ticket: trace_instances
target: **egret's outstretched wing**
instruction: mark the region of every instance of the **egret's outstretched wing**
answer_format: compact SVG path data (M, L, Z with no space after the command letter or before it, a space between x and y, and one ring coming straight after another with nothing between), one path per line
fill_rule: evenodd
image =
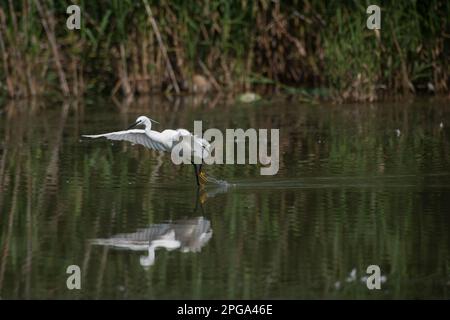
M83 137L92 138L99 138L103 137L112 140L121 140L128 141L134 144L140 144L150 149L161 151L167 151L165 145L151 138L146 134L145 130L139 129L131 129L133 130L128 130L108 133L95 135L83 135Z

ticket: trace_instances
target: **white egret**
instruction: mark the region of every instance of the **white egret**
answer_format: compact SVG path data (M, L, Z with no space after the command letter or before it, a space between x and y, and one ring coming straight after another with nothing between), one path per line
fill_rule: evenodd
M172 149L179 143L184 143L182 150L186 150L186 154L183 154L183 157L189 157L194 167L197 185L199 186L207 181L206 176L202 170L203 160L209 156L210 144L205 140L194 135L185 129L176 129L178 130L167 129L161 132L151 130L152 122L160 123L145 116L140 116L127 130L108 133L95 135L83 135L83 137L92 138L106 138L110 140L122 140L131 142L133 144L140 144L150 149L167 152L172 152ZM143 125L145 129L131 129L139 125Z

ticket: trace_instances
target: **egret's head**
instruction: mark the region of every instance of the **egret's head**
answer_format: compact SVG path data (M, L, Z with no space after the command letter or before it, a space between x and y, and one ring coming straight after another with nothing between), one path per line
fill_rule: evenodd
M135 123L134 123L128 128L126 129L128 130L139 125L143 125L147 128L151 128L151 122L160 123L156 121L149 118L145 116L141 116L137 118Z
M145 116L141 116L136 119L136 123L140 124L144 124L148 122L150 122L149 118L148 118Z

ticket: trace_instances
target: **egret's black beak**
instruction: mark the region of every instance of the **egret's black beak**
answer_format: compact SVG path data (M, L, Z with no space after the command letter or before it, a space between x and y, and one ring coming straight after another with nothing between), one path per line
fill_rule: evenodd
M137 126L140 122L136 122L134 123L127 128L126 130L129 130Z

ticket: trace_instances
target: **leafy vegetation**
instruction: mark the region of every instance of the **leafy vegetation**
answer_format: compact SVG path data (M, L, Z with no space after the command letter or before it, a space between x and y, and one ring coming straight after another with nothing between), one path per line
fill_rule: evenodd
M78 1L82 13L81 30L69 31L66 27L66 9L73 1L31 0L16 1L0 0L0 96L21 97L55 92L78 96L90 91L107 94L122 94L128 96L164 91L179 93L186 91L218 91L243 92L248 90L278 92L308 97L317 87L328 93L320 98L334 98L338 101L353 100L376 100L387 94L411 94L423 92L448 93L449 88L450 24L450 3L444 0L418 1L380 1L382 24L380 31L368 30L365 25L367 17L366 9L370 1L353 1L337 2L301 0L281 1L259 0L226 1L216 0L186 1L122 0Z

